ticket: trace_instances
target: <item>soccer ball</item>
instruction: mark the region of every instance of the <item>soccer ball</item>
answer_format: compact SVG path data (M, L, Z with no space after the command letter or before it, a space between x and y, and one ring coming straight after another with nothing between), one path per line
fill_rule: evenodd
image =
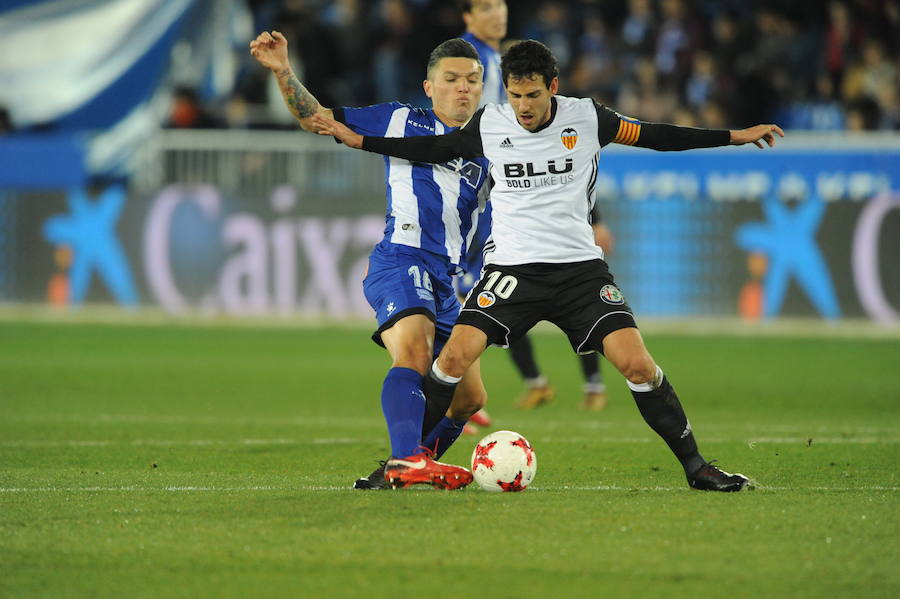
M475 480L483 490L494 492L516 492L524 490L532 481L536 473L537 463L536 455L532 446L522 435L511 431L496 431L483 438L476 446L472 455L471 468Z

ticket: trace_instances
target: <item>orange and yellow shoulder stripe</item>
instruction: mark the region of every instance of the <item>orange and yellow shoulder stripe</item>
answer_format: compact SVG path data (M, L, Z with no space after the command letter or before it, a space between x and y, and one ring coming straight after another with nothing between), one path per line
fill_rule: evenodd
M619 115L620 117L620 125L617 133L612 142L625 145L633 145L639 139L641 126L640 121L632 118Z

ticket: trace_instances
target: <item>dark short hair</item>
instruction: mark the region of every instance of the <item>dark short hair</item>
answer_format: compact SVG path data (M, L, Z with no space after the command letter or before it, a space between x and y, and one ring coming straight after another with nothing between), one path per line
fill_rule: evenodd
M536 75L540 75L548 88L554 78L558 77L559 73L557 61L548 47L542 43L535 40L526 40L517 43L510 47L501 59L501 69L504 85L508 84L509 78L517 79L530 78Z
M465 13L469 13L472 11L472 7L473 3L472 0L457 0L457 4L460 12Z
M484 69L477 51L473 45L467 41L460 38L453 38L443 42L434 49L430 55L427 66L427 74L430 76L431 71L442 58L467 58L475 60Z

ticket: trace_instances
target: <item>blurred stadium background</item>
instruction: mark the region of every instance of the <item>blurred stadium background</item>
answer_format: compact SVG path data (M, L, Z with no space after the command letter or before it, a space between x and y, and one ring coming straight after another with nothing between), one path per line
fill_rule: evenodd
M522 384L504 352L488 351L482 365L496 427L521 431L537 446L542 470L527 493L358 493L348 486L389 451L377 399L388 356L367 339L373 318L360 290L368 254L385 227L382 159L300 131L292 121L271 76L250 58L247 43L261 30L279 29L288 37L298 75L327 107L401 99L424 106L421 86L427 54L438 42L463 32L460 15L450 0L0 0L0 597L414 597L427 596L697 597L725 587L733 597L897 597L900 324L900 0L510 0L509 38L543 39L562 61L562 94L589 95L640 119L716 128L777 122L788 132L774 149L732 148L666 154L612 145L602 152L597 201L618 241L610 262L660 363L677 384L707 457L759 479L759 491L726 497L690 492L664 444L644 425L624 384L608 367L610 406L595 415L573 409L583 381L563 335L539 333L538 359L558 391L556 403L532 412L512 408ZM474 441L466 436L447 453L447 462L466 464Z
M5 0L0 15L0 305L69 307L96 303L193 315L283 315L341 320L370 317L360 286L367 254L383 230L383 173L380 159L298 131L286 109L272 77L249 57L246 45L259 30L279 29L288 37L299 77L325 106L358 105L395 99L425 106L421 86L427 54L437 42L463 32L456 4L445 0L92 0ZM707 0L554 1L518 0L510 3L509 39L534 38L547 42L561 62L563 94L587 95L645 120L713 127L741 127L760 122L777 122L789 133L773 152L731 148L669 155L612 146L603 152L597 199L619 242L610 262L631 302L641 317L739 317L750 322L797 316L833 321L850 318L897 326L900 300L900 3L895 0L777 1Z

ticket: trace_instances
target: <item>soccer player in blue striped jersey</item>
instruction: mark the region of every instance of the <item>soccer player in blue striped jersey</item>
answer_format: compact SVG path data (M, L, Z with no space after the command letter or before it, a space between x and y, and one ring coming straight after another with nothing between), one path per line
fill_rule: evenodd
M438 166L385 156L385 178L387 193L386 227L383 240L372 251L363 292L375 312L378 326L371 338L389 351L393 361L382 386L381 403L391 442L391 459L353 486L364 489L425 483L442 488L459 488L471 481L471 474L463 468L441 464L421 449L430 447L437 458L457 439L467 419L485 404L486 394L477 363L467 370L450 405L426 403L422 379L449 336L460 309L451 278L462 267L483 201L479 194L488 175L488 161L483 158L472 160L452 159ZM318 114L336 119L362 135L393 137L433 136L450 133L465 125L477 109L482 90L483 68L475 48L461 39L448 40L435 48L429 59L424 91L432 100L432 109L416 109L397 101L358 108L324 108L297 78L289 63L286 38L278 32L263 32L249 45L252 56L274 72L287 105L303 129L312 131L310 118Z
M500 44L507 34L507 25L508 9L505 0L460 0L459 4L466 27L466 32L460 37L471 43L477 51L484 68L483 78L484 87L479 107L490 103L501 104L507 102L506 94L502 79L500 65L501 58Z

